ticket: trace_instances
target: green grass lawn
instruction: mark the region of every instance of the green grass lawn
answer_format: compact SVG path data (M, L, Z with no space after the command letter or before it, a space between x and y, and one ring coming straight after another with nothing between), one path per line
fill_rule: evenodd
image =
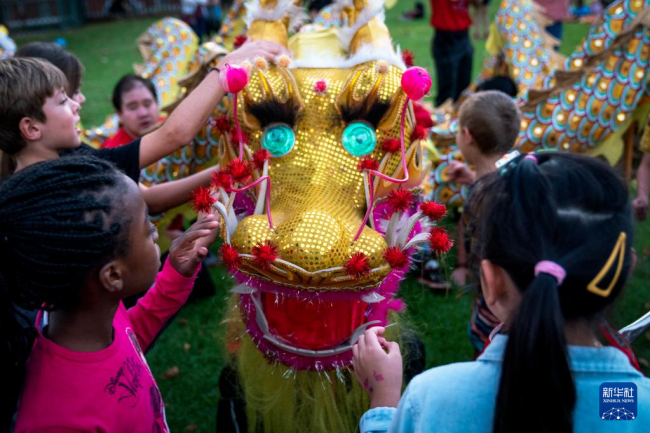
M225 312L225 303L232 281L223 269L217 268L212 271L218 294L207 300L187 304L160 338L148 356L150 365L159 383L166 404L168 420L172 431L215 431L218 375L224 363L221 339L225 327L221 322ZM134 40L156 19L145 19L105 23L64 32L44 33L16 39L19 45L34 40L52 40L60 35L67 39L69 49L80 57L86 68L83 91L88 99L81 113L82 120L86 126L99 125L111 111L110 97L113 85L121 75L132 71L132 63L141 61ZM472 351L467 335L467 324L470 314L472 300L469 295L457 297L455 292L436 294L418 284L413 278L402 283L401 295L408 303L407 316L411 326L425 343L427 367L471 359ZM619 328L639 317L649 309L645 306L650 300L650 290L647 283L650 271L650 225L637 225L636 249L639 253L639 264L623 298L618 304L612 315L613 323ZM426 20L407 23L399 20L402 11L411 7L413 2L402 1L386 16L395 40L402 48L412 50L417 63L433 72L433 64L430 54L431 28ZM587 32L587 27L579 24L567 24L565 31L565 39L561 51L567 55ZM637 355L650 360L650 340L642 336L634 345ZM482 44L476 43L474 61L474 75L478 73L486 54ZM175 365L181 372L176 378L162 379L161 374ZM494 1L492 12L498 6ZM650 373L646 366L645 373Z

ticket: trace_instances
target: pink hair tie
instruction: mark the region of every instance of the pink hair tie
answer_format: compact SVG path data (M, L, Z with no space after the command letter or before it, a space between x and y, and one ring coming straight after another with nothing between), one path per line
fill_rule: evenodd
M538 159L533 155L529 154L527 155L522 159L529 159L533 161L537 164L538 163Z
M551 261L539 261L535 267L535 277L542 273L548 274L552 276L557 280L558 286L562 284L566 276L566 272L563 267L556 263Z

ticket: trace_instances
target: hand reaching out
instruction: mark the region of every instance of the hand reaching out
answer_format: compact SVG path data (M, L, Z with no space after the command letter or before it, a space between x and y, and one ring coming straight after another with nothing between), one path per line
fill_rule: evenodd
M447 169L448 181L450 182L468 185L476 181L476 173L469 168L467 164L457 161L451 161Z
M253 60L257 57L262 57L268 60L272 60L281 55L286 55L291 56L290 52L283 46L274 42L264 41L250 41L243 44L241 47L225 56L218 62L218 68L221 69L227 64L238 64L245 60Z
M199 265L208 253L208 247L215 239L217 235L217 229L219 224L214 215L201 213L196 223L191 226L179 237L174 240L170 248L169 259L170 264L182 275L186 277L190 277L194 275Z
M378 407L397 407L400 398L402 382L402 360L399 345L394 342L388 342L382 336L384 332L384 327L374 327L369 329L362 335L353 347L354 365L355 376L370 396L371 402L371 408Z

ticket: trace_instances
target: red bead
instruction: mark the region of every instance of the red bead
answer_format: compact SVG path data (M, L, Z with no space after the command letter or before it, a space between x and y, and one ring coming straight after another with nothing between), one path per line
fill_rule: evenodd
M320 81L315 82L314 86L314 90L317 94L321 94L325 92L327 89L327 85L326 81L322 80L318 80Z

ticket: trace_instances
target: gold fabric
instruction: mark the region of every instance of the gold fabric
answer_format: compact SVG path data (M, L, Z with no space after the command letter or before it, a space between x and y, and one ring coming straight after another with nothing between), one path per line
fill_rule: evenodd
M386 155L380 143L387 138L399 138L401 112L405 97L400 86L402 71L392 66L384 75L377 71L376 62L370 62L351 69L304 69L288 70L272 67L266 71L253 70L249 84L238 99L244 132L250 137L250 153L258 149L263 131L248 110L249 105L268 99L272 95L280 100L292 98L300 110L294 127L296 142L292 151L284 157L272 158L269 165L269 173L272 180L271 207L275 230L270 229L266 215L249 216L240 222L230 242L244 255L251 254L253 247L269 241L279 246L279 259L266 270L259 270L250 258L244 258L240 272L281 284L309 289L342 290L362 290L376 287L391 270L382 257L387 247L383 236L367 226L358 241L353 244L353 238L361 224L366 208L366 199L363 174L357 170L358 158L348 154L340 141L346 124L342 120L339 105L362 102L370 94L379 101L389 103L391 107L376 130L377 144L371 155L381 163L380 170L384 173L402 178L400 153ZM414 184L419 184L422 178L420 142L411 144L412 117L409 112L406 130L409 170ZM354 280L347 276L341 267L358 250L367 255L374 270L369 276ZM395 183L385 184L375 181L375 187L379 197L398 187ZM228 143L221 162L224 167L233 156L237 143ZM314 84L321 79L327 83L327 91L321 94L315 93Z

